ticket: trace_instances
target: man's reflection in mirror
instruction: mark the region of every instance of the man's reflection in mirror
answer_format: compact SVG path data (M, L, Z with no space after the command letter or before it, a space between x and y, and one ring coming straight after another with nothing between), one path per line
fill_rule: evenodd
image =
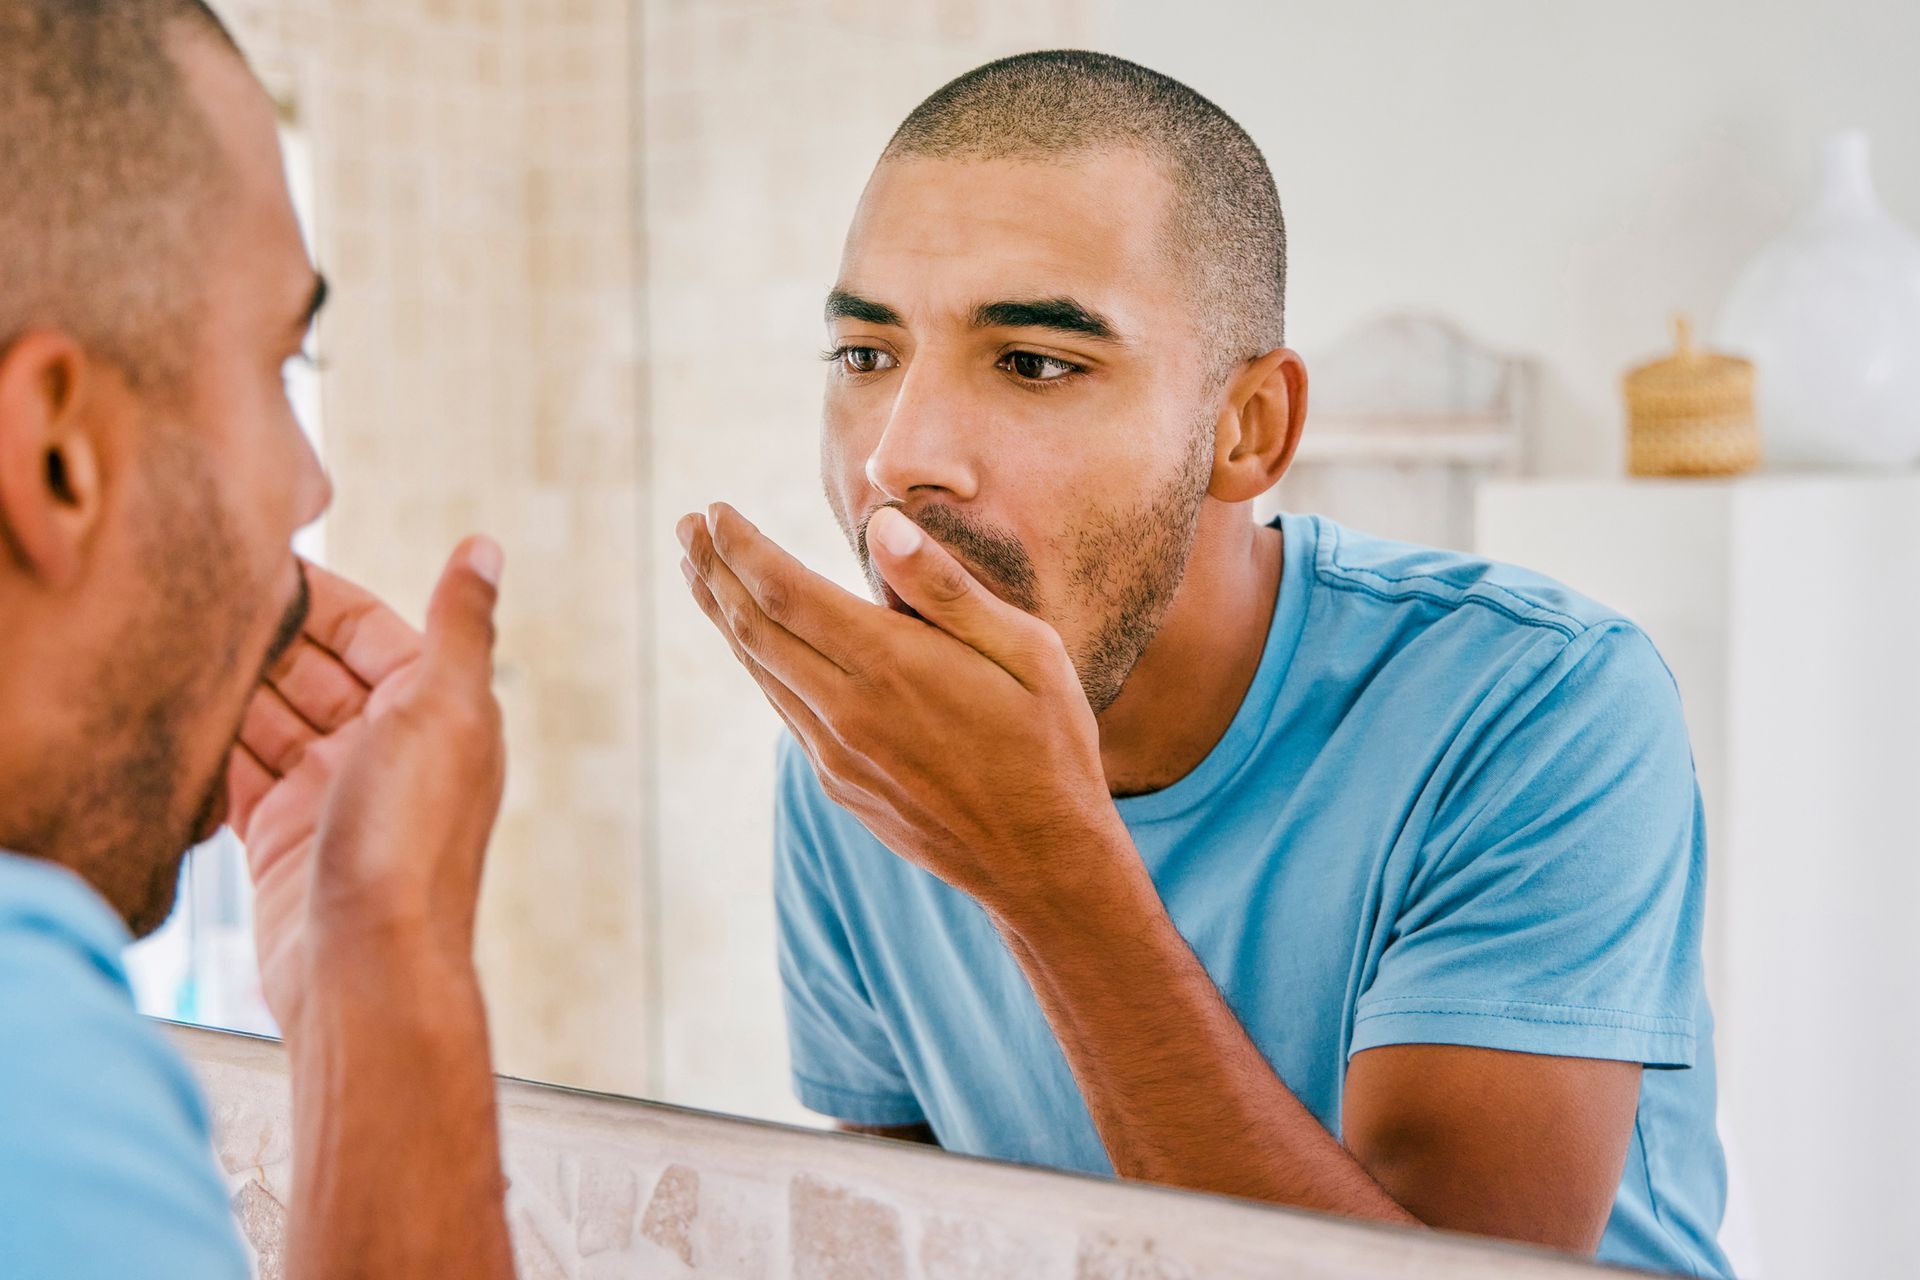
M847 1125L1007 1159L1120 1175L1368 1218L1487 1233L1692 1275L1727 1273L1715 1239L1725 1194L1700 943L1706 852L1690 752L1674 682L1644 634L1616 614L1543 578L1452 553L1387 543L1310 516L1254 524L1250 506L1286 472L1307 418L1307 370L1282 333L1287 241L1267 162L1231 118L1178 82L1110 56L1043 52L992 63L940 89L903 122L871 175L826 304L828 370L821 453L826 498L873 585L873 602L850 596L797 562L724 503L680 522L691 593L788 725L777 800L776 908L795 1088L804 1104Z

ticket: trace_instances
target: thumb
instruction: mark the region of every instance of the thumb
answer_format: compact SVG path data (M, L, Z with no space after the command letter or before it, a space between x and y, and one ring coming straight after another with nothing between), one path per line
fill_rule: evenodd
M450 558L435 589L428 608L423 665L430 680L450 679L461 684L490 686L493 665L494 613L505 555L493 539L477 535L462 542Z
M998 598L975 578L960 561L896 507L882 507L871 516L867 529L869 553L889 586L927 621L990 659L1025 684L1041 671L1040 645L1057 638L1045 622Z

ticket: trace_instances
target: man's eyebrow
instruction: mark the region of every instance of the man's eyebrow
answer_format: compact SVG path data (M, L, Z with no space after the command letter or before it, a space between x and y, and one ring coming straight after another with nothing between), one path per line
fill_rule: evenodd
M1048 329L1110 343L1120 344L1124 341L1115 328L1104 316L1069 297L1000 301L981 305L974 313L972 321L975 328L1035 328Z
M1000 301L983 304L974 311L971 322L974 328L1045 328L1118 345L1125 342L1111 322L1104 316L1069 297L1059 297ZM889 306L837 287L829 293L825 309L826 320L849 319L883 326L906 327L901 315Z
M906 327L899 313L885 305L836 287L829 293L825 307L825 319L830 322L836 319L850 319L883 326Z
M311 293L297 325L298 330L303 334L312 327L327 302L330 292L330 286L324 274L316 273Z

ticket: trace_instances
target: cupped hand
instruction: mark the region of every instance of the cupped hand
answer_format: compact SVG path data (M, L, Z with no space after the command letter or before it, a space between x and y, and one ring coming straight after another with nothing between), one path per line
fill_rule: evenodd
M246 846L255 886L255 926L264 995L284 1033L297 1034L307 992L330 980L378 987L382 974L416 960L457 972L469 967L482 864L503 789L505 757L500 710L492 692L493 624L502 553L492 541L474 537L455 550L433 595L423 636L372 595L336 575L308 565L311 608L301 636L269 673L250 705L229 766L229 822Z
M1001 913L1070 898L1107 877L1107 859L1126 844L1101 763L1097 722L1062 640L1047 622L998 598L901 511L884 507L872 517L867 540L877 568L919 619L861 600L805 567L730 507L717 503L706 516L685 516L676 529L688 556L683 567L695 599L807 752L826 793L890 848Z

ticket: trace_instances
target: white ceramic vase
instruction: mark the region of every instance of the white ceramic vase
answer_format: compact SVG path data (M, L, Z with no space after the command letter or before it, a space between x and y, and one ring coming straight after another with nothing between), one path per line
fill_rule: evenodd
M1717 319L1716 345L1754 360L1756 367L1756 410L1769 464L1806 467L1901 468L1920 463L1920 240L1881 209L1872 185L1868 140L1860 130L1833 133L1823 144L1821 186L1813 207L1789 232L1763 250L1740 274Z

